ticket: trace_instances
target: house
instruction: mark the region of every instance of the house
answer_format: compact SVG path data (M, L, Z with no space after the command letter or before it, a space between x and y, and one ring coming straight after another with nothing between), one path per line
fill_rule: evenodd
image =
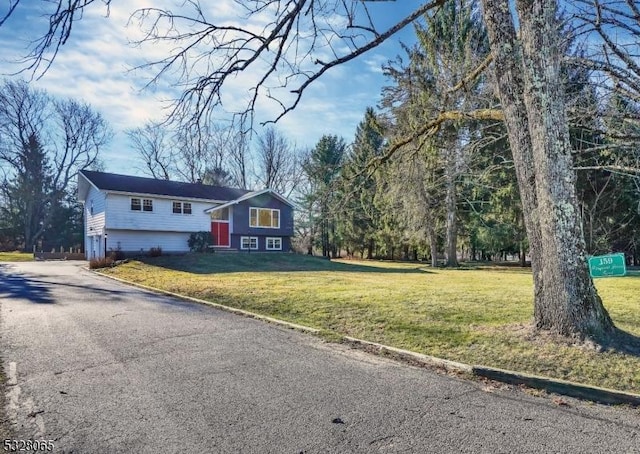
M188 239L192 232L211 231L216 249L248 251L290 251L293 232L293 214L294 204L281 195L270 189L251 191L241 189L211 186L199 183L186 183L83 170L78 175L78 199L84 206L84 232L85 252L87 259L102 257L111 250L120 250L128 254L138 254L147 252L152 248L160 247L164 253L189 252Z

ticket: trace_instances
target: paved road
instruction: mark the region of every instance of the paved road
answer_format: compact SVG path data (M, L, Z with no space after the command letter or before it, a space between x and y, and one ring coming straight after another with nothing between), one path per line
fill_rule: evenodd
M351 452L506 452L640 452L640 411L592 405L567 399L569 406L560 406L548 398L533 397L515 390L487 388L486 384L471 382L400 364L326 343L312 337L203 306L143 292L94 275L70 262L0 264L1 338L5 370L9 377L8 396L10 417L16 425L19 438L54 439L57 453L197 453L238 452L280 453Z

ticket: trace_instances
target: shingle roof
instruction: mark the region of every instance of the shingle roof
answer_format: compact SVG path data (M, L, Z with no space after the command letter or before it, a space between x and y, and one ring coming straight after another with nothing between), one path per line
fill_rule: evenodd
M80 172L100 190L126 192L144 194L161 195L179 198L190 198L225 201L235 200L251 191L241 189L206 185L198 183L188 183L139 177L108 173L83 170Z

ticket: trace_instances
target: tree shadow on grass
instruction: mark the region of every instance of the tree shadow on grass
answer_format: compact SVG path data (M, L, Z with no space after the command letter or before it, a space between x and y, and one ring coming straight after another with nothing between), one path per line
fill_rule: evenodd
M50 287L36 280L31 279L24 276L10 273L8 269L7 265L0 264L0 298L5 298L26 299L33 303L44 304L56 303L51 294Z
M638 336L622 330L616 327L609 335L604 336L594 339L597 343L604 351L615 352L637 357L640 357L640 336Z
M406 262L401 265L396 262L384 262L372 261L371 265L361 262L338 262L318 257L293 254L263 253L221 253L216 254L189 254L178 256L165 256L153 258L147 257L139 257L138 260L147 264L173 270L199 274L236 273L245 272L346 272L392 274L406 274L410 273L427 274L432 272L425 269L427 265L419 262L412 263Z

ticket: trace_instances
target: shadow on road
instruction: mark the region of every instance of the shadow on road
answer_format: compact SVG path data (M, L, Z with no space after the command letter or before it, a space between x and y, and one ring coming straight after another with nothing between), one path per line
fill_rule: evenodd
M0 264L0 297L17 298L26 299L34 303L43 304L51 304L56 302L52 297L49 287L37 281L21 275L11 274L8 269L8 265Z
M110 289L106 289L95 286L95 285L90 287L85 284L81 285L64 282L55 281L47 280L41 280L31 279L31 282L35 284L43 284L47 286L53 286L62 287L75 288L83 290L89 290L93 293L105 294L108 295L112 302L122 300L121 296L131 293L131 290L123 291L116 290Z

